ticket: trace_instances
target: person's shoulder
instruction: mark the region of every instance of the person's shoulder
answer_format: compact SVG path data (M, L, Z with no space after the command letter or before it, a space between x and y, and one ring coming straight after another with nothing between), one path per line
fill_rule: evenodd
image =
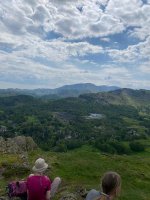
M30 174L27 178L27 180L29 180L33 178L34 176L34 174Z
M50 179L48 176L44 175L43 177L48 180Z
M100 192L94 189L92 189L88 192L90 193L99 194Z
M33 177L34 175L35 174L31 174L27 177L30 178L28 177Z
M92 200L92 199L100 196L100 192L94 189L91 189L88 193L86 199L87 200Z
M50 178L48 176L44 176L44 178L46 181L50 181Z

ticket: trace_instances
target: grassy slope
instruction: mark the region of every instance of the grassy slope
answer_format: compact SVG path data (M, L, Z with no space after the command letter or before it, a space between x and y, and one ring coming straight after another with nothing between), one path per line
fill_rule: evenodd
M59 154L58 159L60 163L60 167L55 169L55 173L58 174L64 178L64 180L71 182L75 185L83 185L88 188L92 188L93 187L99 189L99 180L101 175L106 171L113 170L118 172L122 176L123 184L122 196L119 198L122 200L135 200L133 199L140 200L148 200L150 188L150 170L149 172L150 162L149 153L144 155L124 156L109 156L103 155L98 152L92 152L91 150L84 148L86 149L79 150L75 152L70 152L66 154Z
M105 172L109 170L114 170L121 174L122 180L122 194L120 200L149 200L150 190L150 149L147 149L145 153L142 153L134 155L126 156L127 155L122 156L116 155L112 156L104 155L100 153L94 149L85 146L80 149L66 153L62 153L44 152L40 150L35 152L30 153L29 160L32 167L35 159L39 157L44 157L49 164L51 163L52 167L50 171L47 172L52 178L56 176L62 177L63 181L63 188L67 187L67 190L71 191L75 188L80 185L84 186L88 189L93 188L99 188L100 176ZM12 163L17 161L17 156L8 156L4 155L6 156L1 156L0 160L0 164L5 161ZM3 192L3 188L7 181L15 178L13 176L6 181L0 180L0 192ZM24 175L18 179L26 177ZM58 196L62 194L60 193Z

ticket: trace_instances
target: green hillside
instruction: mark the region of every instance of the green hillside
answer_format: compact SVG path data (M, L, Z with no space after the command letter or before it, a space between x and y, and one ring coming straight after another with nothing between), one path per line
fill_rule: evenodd
M40 147L45 150L64 151L71 150L86 144L96 147L105 152L120 154L131 154L133 149L130 145L131 141L142 139L147 140L150 136L150 108L149 104L150 100L149 91L124 89L112 92L82 95L78 98L70 98L55 100L47 100L39 99L29 96L23 95L8 97L1 97L0 99L0 136L6 137L13 137L19 135L31 136ZM2 130L4 126L5 131L1 131Z
M96 102L100 102L103 104L123 105L127 105L134 106L134 107L150 105L150 91L148 90L138 90L128 89L124 88L126 89L120 89L113 91L108 92L104 92L93 94L84 94L79 97L81 98Z
M111 170L117 171L121 175L122 179L122 192L119 200L149 200L150 178L150 169L149 171L150 163L150 148L146 149L145 153L132 155L129 156L125 155L120 156L118 155L109 155L100 153L98 150L91 148L87 146L83 146L82 148L71 151L64 153L44 152L40 150L39 151L35 151L29 154L29 158L30 166L32 166L35 160L39 157L44 157L49 164L51 164L51 170L48 170L47 174L51 177L60 176L62 179L62 184L59 192L55 199L57 200L67 192L75 192L77 187L85 187L87 190L93 188L99 189L100 178L104 172ZM19 173L15 168L8 167L6 175L8 177L0 181L1 189L0 193L2 194L4 192L4 188L7 182L11 180L25 178L30 172ZM0 166L5 163L5 166L10 164L11 165L16 164L21 162L18 156L6 155L0 157ZM11 169L11 173L9 172Z

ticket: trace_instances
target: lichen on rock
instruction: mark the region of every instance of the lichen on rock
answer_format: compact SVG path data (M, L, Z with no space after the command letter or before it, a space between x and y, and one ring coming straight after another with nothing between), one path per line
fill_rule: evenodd
M36 144L31 137L19 136L17 136L13 138L7 138L6 140L2 137L0 137L0 152L5 153L9 153L13 154L13 153L17 154L19 153L31 151L37 149L37 145Z

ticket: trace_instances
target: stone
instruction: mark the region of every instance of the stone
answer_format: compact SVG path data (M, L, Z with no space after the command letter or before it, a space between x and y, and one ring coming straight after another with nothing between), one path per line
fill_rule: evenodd
M32 151L36 149L37 149L37 145L36 144L31 137L19 136L17 136L13 138L7 138L6 140L2 137L0 137L0 152L5 153L17 154L20 153L18 154L25 152Z
M6 150L6 142L4 138L2 137L0 137L0 152L3 152L3 154Z
M78 200L78 198L76 194L72 193L67 193L69 194L65 194L62 198L61 196L60 200Z

